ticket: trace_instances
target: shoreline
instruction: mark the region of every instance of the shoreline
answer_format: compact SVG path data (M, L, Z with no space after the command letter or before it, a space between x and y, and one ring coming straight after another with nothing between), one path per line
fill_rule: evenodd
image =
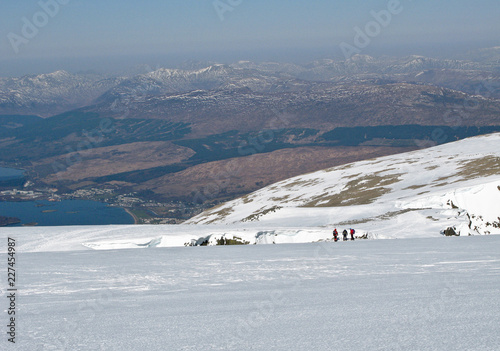
M138 220L137 216L128 209L127 208L123 208L133 219L134 220L134 224L136 225L138 224Z
M0 225L2 222L1 217L16 217L22 219L22 223L32 223L36 222L41 226L51 225L56 226L79 225L109 225L118 224L128 225L141 223L140 217L135 218L131 212L124 211L124 207L112 206L98 201L84 200L65 200L58 202L49 202L45 201L0 201ZM11 226L20 226L23 224L19 223Z

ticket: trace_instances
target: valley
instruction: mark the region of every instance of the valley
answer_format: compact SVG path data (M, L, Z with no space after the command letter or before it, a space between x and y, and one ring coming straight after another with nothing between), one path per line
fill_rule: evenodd
M414 56L403 58L379 58L357 55L346 61L320 60L303 66L290 64L241 62L177 69L158 68L150 72L129 77L80 76L66 72L1 80L0 88L0 165L26 170L26 179L34 184L33 189L53 188L61 198L70 198L80 190L114 190L113 204L120 205L116 197L132 193L144 203L159 203L156 218L182 221L208 208L294 176L356 161L421 149L466 138L500 131L500 78L491 60L442 60ZM61 114L60 107L50 110L54 100L62 99L71 102ZM0 184L4 190L23 187L19 182ZM22 92L22 100L8 94L14 87ZM100 200L98 195L87 199Z

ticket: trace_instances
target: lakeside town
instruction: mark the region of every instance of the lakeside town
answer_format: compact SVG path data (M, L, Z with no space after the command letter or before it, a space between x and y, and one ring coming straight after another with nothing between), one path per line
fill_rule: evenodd
M41 201L58 202L66 200L83 200L96 201L107 204L109 206L123 208L129 215L133 217L135 224L177 224L181 223L188 218L202 212L206 207L197 204L186 208L184 203L178 201L162 202L140 198L135 192L124 194L118 194L114 188L90 188L60 193L58 188L43 187L37 188L33 182L27 181L21 189L15 188L0 191L0 201L10 202L33 201ZM15 223L15 219L11 218L9 220L5 219L5 225Z

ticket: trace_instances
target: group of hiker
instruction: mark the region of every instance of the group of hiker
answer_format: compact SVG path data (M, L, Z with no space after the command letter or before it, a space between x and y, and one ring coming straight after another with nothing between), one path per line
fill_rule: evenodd
M349 229L349 233L348 232L345 228L342 233L343 239L343 241L347 241L348 239L348 234L351 234L350 235L350 240L355 240L354 238L355 230L351 228ZM339 234L336 228L333 231L333 233L334 241L337 242L339 238Z

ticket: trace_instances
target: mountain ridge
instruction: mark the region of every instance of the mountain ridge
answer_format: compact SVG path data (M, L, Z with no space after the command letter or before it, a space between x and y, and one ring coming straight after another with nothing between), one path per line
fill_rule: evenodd
M435 147L392 156L387 156L340 166L296 177L276 183L246 196L226 203L205 212L189 220L188 224L223 224L250 223L261 226L298 226L300 222L307 226L354 226L361 232L372 237L386 237L397 236L399 232L418 226L420 232L427 236L431 231L437 234L451 228L459 235L500 233L500 136L500 132L490 135L471 138Z
M75 74L60 70L50 73L12 78L0 78L0 114L33 114L47 117L76 108L98 103L107 97L137 99L141 97L176 92L186 92L198 90L230 89L247 87L256 92L287 91L310 89L312 83L330 82L334 84L344 80L360 80L374 78L398 81L411 81L413 77L423 71L446 70L453 78L455 70L475 72L472 76L476 82L487 81L492 84L496 97L500 97L499 69L493 65L495 61L482 59L483 55L495 55L496 49L475 52L481 57L478 61L469 60L469 55L460 60L430 58L416 55L399 58L391 57L382 57L376 58L365 55L356 55L345 61L327 59L314 61L304 65L270 62L257 63L248 61L241 61L229 64L207 63L205 68L202 64L184 65L179 68L156 68L147 67L148 72L115 77L101 74ZM425 84L441 83L432 79Z

